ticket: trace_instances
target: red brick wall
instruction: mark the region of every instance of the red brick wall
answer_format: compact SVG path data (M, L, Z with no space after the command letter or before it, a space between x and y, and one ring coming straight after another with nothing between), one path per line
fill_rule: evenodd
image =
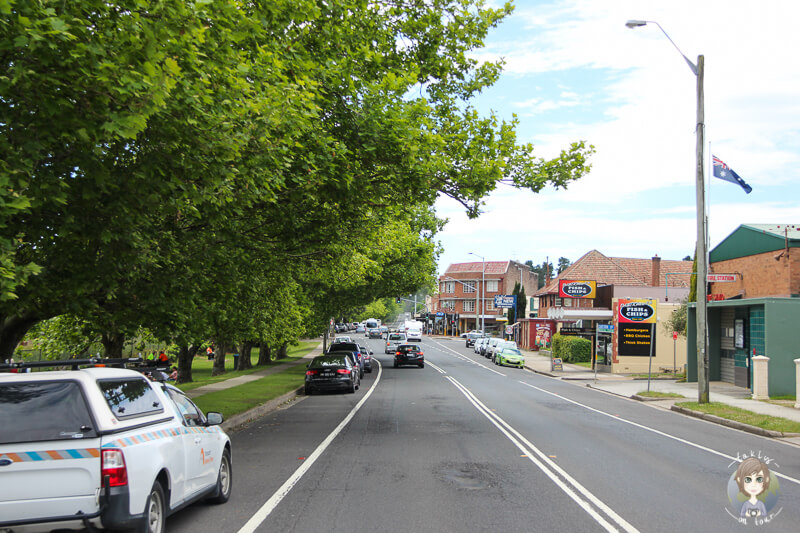
M788 257L785 251L773 251L746 257L712 263L711 267L712 273L737 273L737 281L724 283L712 283L710 292L716 294L723 294L726 299L741 294L746 298L771 297L789 297L793 294L800 294L800 249L789 249Z

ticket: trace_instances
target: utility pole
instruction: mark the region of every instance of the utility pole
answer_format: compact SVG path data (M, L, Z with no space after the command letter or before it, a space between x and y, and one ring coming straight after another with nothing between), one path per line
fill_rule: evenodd
M697 295L696 336L696 343L698 374L698 403L709 403L708 353L707 346L707 258L705 204L704 163L704 56L699 54L697 64L697 97L696 152L696 192L697 214L697 246L696 251L697 267L696 290Z

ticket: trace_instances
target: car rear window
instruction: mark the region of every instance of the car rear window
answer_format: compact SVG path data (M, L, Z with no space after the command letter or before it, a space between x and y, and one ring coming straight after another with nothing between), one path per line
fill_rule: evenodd
M13 443L58 440L68 440L97 437L94 423L78 382L72 381L58 382L0 383L0 443Z
M123 379L112 379L97 381L112 412L118 419L122 419L159 413L164 411L161 401L146 379L142 378L127 378Z
M309 368L321 368L335 366L348 366L346 357L343 353L343 355L328 356L318 357L314 358L310 364L309 363Z
M390 334L389 336L389 340L404 340L405 338L405 336L401 334Z

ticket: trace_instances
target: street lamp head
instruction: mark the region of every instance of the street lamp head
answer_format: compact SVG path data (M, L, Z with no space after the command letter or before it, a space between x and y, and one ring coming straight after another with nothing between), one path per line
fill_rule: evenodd
M644 26L647 24L647 21L639 20L630 20L626 22L625 26L632 29L634 28Z

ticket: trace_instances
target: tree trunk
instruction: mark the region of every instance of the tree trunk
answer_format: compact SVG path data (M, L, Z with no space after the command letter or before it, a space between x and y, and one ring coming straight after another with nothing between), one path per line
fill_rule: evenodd
M259 357L257 362L257 366L261 366L269 364L271 361L271 348L268 344L264 342L260 342L259 347Z
M101 342L104 347L105 357L112 358L122 358L122 354L125 338L124 334L120 333L110 333L104 332L101 337Z
M175 383L185 383L193 381L192 374L192 366L193 360L198 348L197 346L190 346L183 345L179 346L178 359L178 376Z
M21 316L5 316L1 317L0 328L0 360L4 360L13 357L16 348L29 329L39 322L40 318L32 313L28 313Z
M288 343L284 341L281 346L277 353L276 358L278 360L283 359L287 357Z
M212 377L215 376L220 375L225 373L225 357L228 350L228 345L224 343L218 343L212 370Z
M252 341L245 341L242 343L240 355L238 359L239 363L238 370L245 370L253 368L251 361L251 355L252 349L255 343Z

